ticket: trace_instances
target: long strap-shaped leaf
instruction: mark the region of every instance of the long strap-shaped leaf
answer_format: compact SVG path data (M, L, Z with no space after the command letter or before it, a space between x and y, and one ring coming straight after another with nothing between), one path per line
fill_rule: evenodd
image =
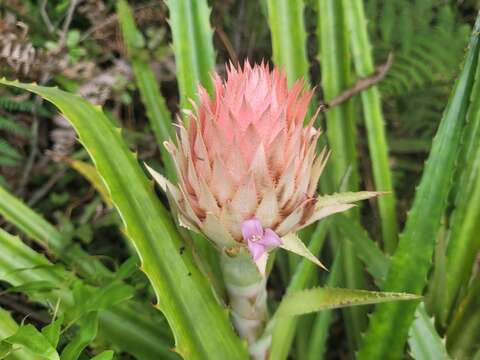
M465 144L460 154L459 168L460 172L456 186L455 209L450 219L450 229L446 254L446 282L441 285L442 297L435 299L437 314L441 322L445 326L453 304L461 288L468 284L477 253L480 248L480 239L478 235L480 231L480 112L480 81L476 81L472 95L472 103L469 109L467 126L465 128L463 137ZM477 79L480 75L480 67L477 67Z
M296 292L286 295L282 301L275 315L276 317L295 316L325 310L334 309L351 306L364 305L401 300L415 300L420 298L419 296L405 293L381 292L351 289L319 287Z
M273 60L276 65L285 70L289 84L291 84L299 78L304 77L307 82L309 81L309 68L306 50L306 34L304 22L304 0L268 0L268 19L272 38Z
M447 345L454 359L478 359L479 353L479 339L478 335L480 332L480 311L477 310L480 308L480 276L477 274L472 281L462 300L461 300L447 332Z
M454 90L433 143L431 152L424 171L421 182L417 190L413 206L408 216L404 232L400 238L399 246L393 257L384 289L388 291L405 291L415 293L421 293L425 285L426 279L435 245L436 234L439 227L441 216L445 209L464 124L468 107L476 70L480 45L479 39L480 19L477 19L470 42L469 49L463 69ZM404 345L407 339L409 328L413 320L415 309L415 304L408 303L400 304L391 303L379 305L372 317L361 349L358 355L358 359L396 359L401 358Z
M349 239L350 239L355 250L355 255L364 263L369 274L373 276L376 284L380 287L383 285L387 274L390 263L388 258L384 255L375 242L368 237L368 235L361 225L357 221L349 219L345 216L341 214L335 215L335 222L339 230Z
M71 244L67 238L63 237L59 231L35 212L5 189L0 186L0 214L7 220L19 228L47 250L52 252L58 257L62 257L66 262L79 269L80 273L89 277L94 278L100 276L107 276L111 275L108 269L99 261L91 261L91 257L78 246Z
M169 20L172 33L173 46L174 50L181 103L181 108L190 108L189 99L195 99L198 85L202 84L210 93L212 89L212 83L210 77L210 72L214 70L215 60L215 55L212 42L212 31L209 20L210 11L208 7L207 0L166 0L170 15Z
M328 102L348 88L352 84L351 61L347 28L342 2L337 0L317 0L318 8L318 20L317 35L320 47L319 54L321 69L321 81L325 99ZM352 100L331 109L326 114L326 133L328 140L328 146L334 155L327 166L327 174L330 178L330 184L336 186L341 183L342 179L350 168L350 173L347 185L347 191L354 191L358 189L358 168L356 142L355 137L356 133ZM359 261L355 255L351 242L340 241L338 233L333 226L331 230L332 243L338 244L337 251L343 253L340 257L342 264L340 278L340 285L350 288L364 288L365 284L362 268ZM343 310L345 324L348 338L352 348L358 347L361 332L365 329L367 323L366 308L348 308ZM358 217L358 212L352 211L349 216ZM335 191L333 187L328 191Z
M418 305L416 313L416 318L410 329L409 336L409 342L410 350L415 360L449 359L444 341L439 337L434 324L433 319L429 318L423 303Z
M272 345L270 351L271 358L281 360L287 358L292 344L298 322L298 318L294 317L285 318L279 319L274 325L272 337ZM315 265L307 259L302 259L298 264L294 274L290 282L287 292L294 292L304 289L310 281L316 269ZM325 241L330 221L328 218L318 224L312 237L308 247L311 253L318 254L323 246Z
M362 261L365 265L367 270L374 279L375 283L380 287L382 287L390 265L390 259L379 249L377 245L357 222L350 220L345 215L336 215L335 222L339 229L352 243L356 254ZM409 343L416 360L444 359L448 359L446 348L444 342L440 337L437 332L422 303L417 306L414 323L410 326Z
M173 160L163 144L167 140L174 134L171 116L166 106L165 101L158 88L154 73L145 59L146 53L143 47L141 34L136 27L131 11L126 1L119 1L117 7L120 23L129 54L139 91L151 125L161 152L162 160L165 166L165 174L170 181L175 182L177 177ZM203 86L210 87L210 74L214 69L214 55L209 55L202 50L199 54L203 58L198 58L191 52L191 60L200 64L198 78L193 79L189 86L184 88L187 93L180 92L184 107L189 97L194 99L197 91L198 81L201 81ZM211 46L212 41L208 24L208 7L206 19L201 8L207 6L199 2L192 5L200 7L201 13L191 13L181 12L171 17L192 16L195 20L198 15L203 21L193 21L193 34L204 37L205 44L203 48ZM196 246L197 251L207 260L206 264L217 270L216 252L211 251L208 241L194 232L190 232ZM177 57L177 65L187 60ZM181 30L183 35L184 28L177 29L172 27L172 31L176 32ZM178 10L179 4L172 5ZM177 75L182 79L178 72L182 69L177 69ZM185 77L193 76L188 72ZM212 276L217 274L212 271ZM181 43L182 48L186 45ZM195 49L195 44L191 45Z
M328 346L328 338L330 325L333 317L333 310L326 310L316 314L312 327L308 344L307 360L320 360L324 359ZM340 266L341 258L343 255L341 251L339 251L336 256L330 269L326 283L326 287L337 287L340 280Z
M165 165L167 178L174 182L176 176L175 169L172 158L166 149L163 145L164 141L169 140L174 133L171 116L168 110L164 99L159 90L155 76L148 62L148 55L144 49L142 36L136 27L132 13L126 1L122 0L117 3L117 11L125 43L128 51L128 55L131 62L137 85L143 103L145 107L148 119L151 126L161 153L162 160Z
M372 161L373 173L376 189L382 191L392 191L392 193L379 199L379 207L382 224L382 232L385 248L389 254L393 252L397 243L397 235L398 229L392 181L388 158L388 150L385 133L384 125L384 121L379 92L375 85L361 93L363 108L364 118L367 129L369 151ZM364 13L363 4L363 0L343 0L344 9L349 27L350 36L350 40L356 72L359 77L363 77L371 75L374 71L374 67L370 43L368 38L367 25Z
M342 2L334 0L318 0L318 23L317 34L320 47L319 55L321 60L321 83L326 103L330 101L352 85L350 54L348 46L348 35L344 18ZM344 175L349 167L351 168L347 190L352 191L358 190L358 170L356 144L355 137L356 133L352 102L348 101L344 105L330 109L326 114L327 129L326 133L329 147L335 155L330 160L328 165L331 169L333 179L332 184L340 184Z
M148 277L156 293L159 307L165 315L174 332L178 353L189 359L243 359L247 357L246 348L235 334L226 314L215 298L207 280L199 270L194 262L191 251L181 252L182 242L168 213L156 197L152 186L139 166L135 158L121 138L119 129L114 128L99 107L93 106L81 98L57 89L1 80L1 83L32 91L57 106L71 123L79 135L81 141L90 154L111 195L112 200L124 221L127 234L134 244L141 260L143 270Z

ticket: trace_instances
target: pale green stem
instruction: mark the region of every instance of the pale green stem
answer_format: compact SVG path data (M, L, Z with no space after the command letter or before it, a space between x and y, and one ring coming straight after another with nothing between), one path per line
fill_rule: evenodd
M221 267L227 292L232 321L239 335L248 342L251 358L255 360L266 360L271 343L271 336L258 341L262 335L266 324L267 316L267 308L266 304L267 296L266 288L267 276L261 276L246 249L240 249L238 254L232 255L223 253L221 257Z

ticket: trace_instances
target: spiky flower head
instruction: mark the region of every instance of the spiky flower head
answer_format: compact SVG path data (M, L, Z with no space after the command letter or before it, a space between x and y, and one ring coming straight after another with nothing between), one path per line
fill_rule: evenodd
M247 61L243 68L227 66L227 78L224 82L214 73L214 95L210 96L204 88L199 88L199 100L192 112L187 112L186 121L180 121L176 145L170 141L166 145L175 162L178 178L178 188L155 174L156 179L168 192L176 205L181 223L189 228L199 231L221 248L247 247L256 262L265 262L267 252L276 247L281 246L305 256L306 248L299 243L291 244L291 238L286 236L311 223L330 214L348 209L353 205L345 201L330 201L320 207L316 193L317 184L328 157L326 149L317 154L317 142L321 132L314 128L314 117L305 122L312 91L306 89L304 82L300 79L289 89L285 73L276 69L271 72L266 64L251 66Z

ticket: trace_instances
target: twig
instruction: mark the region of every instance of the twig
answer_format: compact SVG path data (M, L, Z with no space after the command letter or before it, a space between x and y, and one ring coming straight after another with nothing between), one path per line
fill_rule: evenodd
M79 2L79 0L71 0L70 3L65 20L63 24L62 29L60 35L59 47L62 48L65 43L66 35L69 29L73 16L76 7Z
M389 53L386 63L377 67L373 74L367 77L359 79L352 87L344 91L339 95L327 103L320 104L321 111L326 111L334 107L338 106L342 104L354 96L363 91L380 82L386 75L388 71L393 63L394 58L393 53Z
M215 27L215 31L218 35L221 41L225 47L228 53L231 60L235 65L239 64L238 57L232 44L225 33L221 27Z
M27 204L31 207L34 205L49 192L52 187L62 178L64 177L66 170L62 169L51 176L47 182L39 189L34 193L33 194Z
M105 27L109 26L118 22L118 18L117 14L114 14L109 16L101 23L96 25L87 30L82 37L81 37L79 42L83 42L93 34L97 32ZM136 12L156 6L162 2L158 1L153 1L153 2L138 6L133 8L132 11L135 15Z
M55 28L54 27L50 20L46 10L47 2L49 0L42 0L40 8L40 13L43 20L46 26L49 33L53 33Z
M21 197L23 197L26 186L30 178L31 173L38 153L38 135L39 121L37 113L39 108L44 100L40 96L36 96L35 99L32 113L32 117L33 121L31 131L30 152L21 177L16 194ZM49 80L50 74L47 70L42 76L39 82L40 86L44 84Z
M30 150L24 169L21 176L17 191L16 192L18 196L23 197L25 190L25 188L29 180L32 169L35 163L36 158L38 153L38 135L39 121L36 112L37 107L40 106L42 101L40 97L36 97L35 99L32 117L33 122L31 127L31 131Z
M84 41L93 34L98 31L106 27L116 23L118 20L117 14L113 14L106 18L103 22L92 27L86 31L85 32L83 36L81 37L79 42L83 42Z

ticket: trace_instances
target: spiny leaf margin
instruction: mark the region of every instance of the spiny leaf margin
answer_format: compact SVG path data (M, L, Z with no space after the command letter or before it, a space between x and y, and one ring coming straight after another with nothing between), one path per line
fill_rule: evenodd
M247 359L246 347L235 334L226 314L217 301L207 280L197 268L191 251L180 252L183 243L169 215L153 192L153 187L139 166L135 157L129 150L120 135L120 129L115 129L98 106L94 106L78 96L53 88L0 79L1 84L13 86L36 93L57 106L71 123L77 132L82 143L89 153L109 191L111 198L124 222L127 234L132 241L142 261L142 269L150 280L156 293L160 308L167 318L174 333L177 345L176 351L190 359L218 358Z

